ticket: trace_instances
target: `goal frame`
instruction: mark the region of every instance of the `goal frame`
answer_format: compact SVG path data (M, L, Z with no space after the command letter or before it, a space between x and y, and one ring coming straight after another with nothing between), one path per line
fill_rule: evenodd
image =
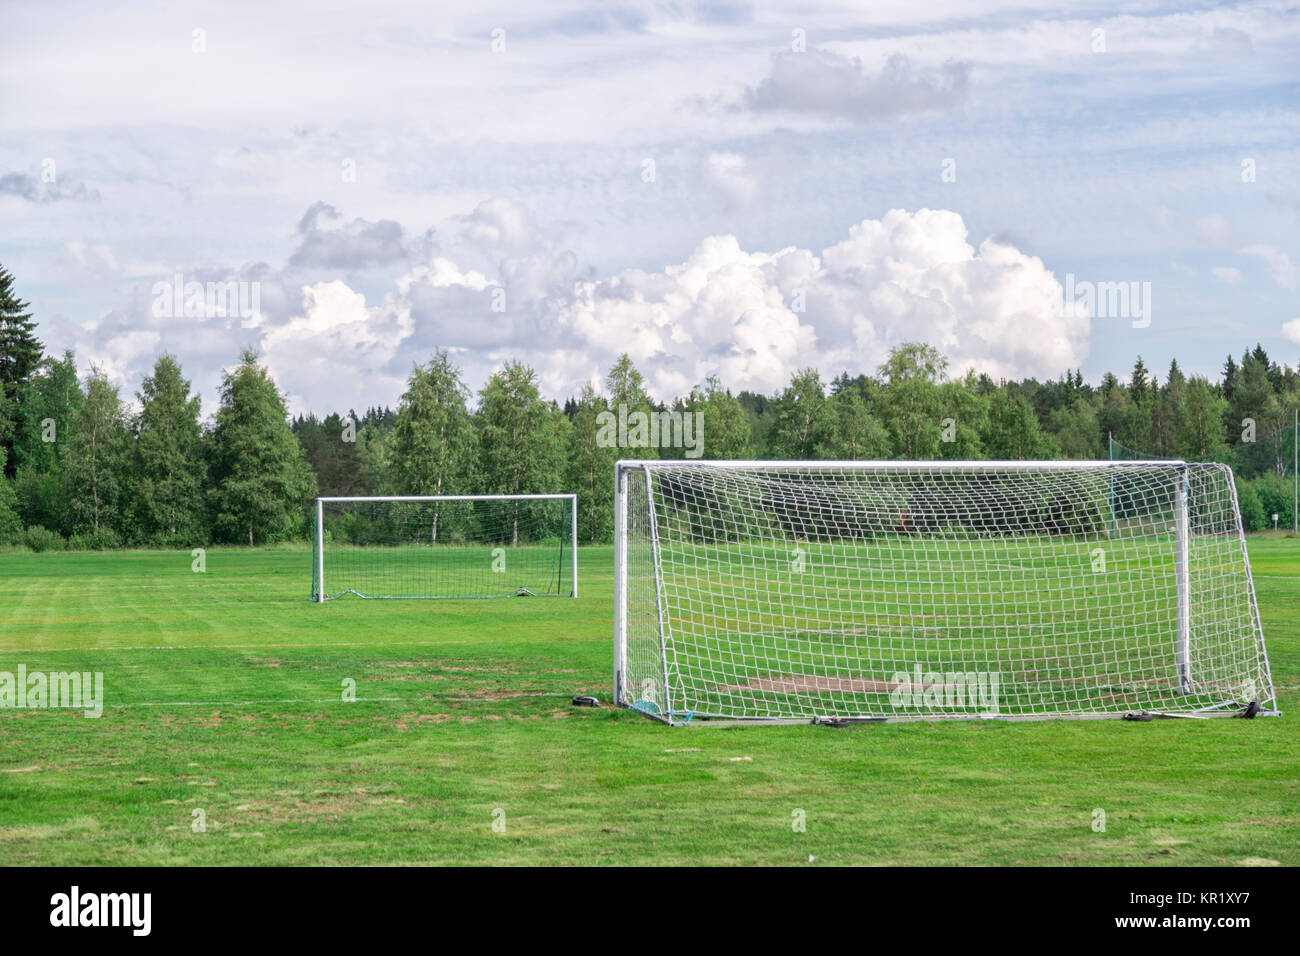
M324 505L332 503L417 502L531 501L552 500L568 501L569 506L569 538L572 586L568 597L577 599L578 594L577 517L577 494L551 494L425 495L322 496L315 499L313 540L315 556L313 604L327 602L325 583L324 552ZM443 598L431 597L426 599L438 600Z
M1107 460L823 460L625 459L615 462L615 512L614 705L632 708L634 704L627 682L627 607L628 603L627 532L628 482L636 472L645 476L650 512L650 543L655 582L655 595L664 685L668 686L666 643L662 610L663 586L659 556L660 547L650 476L654 467L721 468L736 471L793 471L803 469L830 469L879 472L928 470L934 472L972 470L997 471L1109 471L1158 466L1181 471L1181 486L1174 499L1174 559L1176 579L1176 618L1174 645L1179 691L1189 693L1193 679L1190 673L1190 580L1189 463L1181 459L1115 461ZM1257 598L1240 515L1240 507L1230 466L1227 473L1255 636L1272 707L1258 711L1260 715L1280 716L1263 637ZM852 718L832 722L887 722L988 719L1017 721L1132 718L1131 714L1082 713L1077 715L1006 715L970 717L920 715ZM802 724L822 722L818 719L772 717L708 718L710 724ZM1144 716L1197 717L1237 717L1237 712L1214 711L1194 714L1157 714ZM670 724L682 723L672 714L643 714Z

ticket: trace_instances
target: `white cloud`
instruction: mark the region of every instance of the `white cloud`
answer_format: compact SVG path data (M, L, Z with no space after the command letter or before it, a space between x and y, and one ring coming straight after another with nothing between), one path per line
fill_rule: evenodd
M1226 248L1234 245L1234 229L1230 221L1223 215L1216 214L1200 219L1197 223L1197 233L1205 241L1219 248Z
M88 243L82 240L76 240L66 243L57 263L66 278L77 277L98 279L118 277L124 271L116 250L112 245L104 243Z
M1300 316L1283 324L1281 330L1284 337L1295 344L1300 345Z
M909 59L901 54L888 55L877 75L865 70L861 59L825 49L813 49L805 52L787 52L774 56L769 74L756 86L747 90L744 99L745 106L757 112L821 113L861 123L911 112L944 111L961 104L965 99L969 83L970 64L947 62L936 73L918 75Z
M1245 247L1240 250L1242 254L1254 256L1266 263L1275 282L1283 288L1294 292L1297 288L1297 270L1286 252L1269 245L1258 244Z
M992 238L972 247L961 215L943 210L894 211L853 225L845 238L818 253L791 245L771 252L745 250L734 235L707 236L684 261L651 271L627 269L602 277L580 272L573 252L544 244L498 262L495 272L472 269L444 255L410 268L379 296L367 296L340 280L295 285L291 272L247 271L262 283L262 321L256 329L243 329L235 318L153 317L143 288L129 306L74 334L81 355L101 363L123 384L139 380L163 348L177 355L209 403L218 370L246 343L257 347L294 412L324 412L396 403L412 364L426 361L435 348L450 349L472 389L509 358L534 365L546 395L562 399L607 370L620 353L630 353L656 397L670 400L716 373L729 388L772 392L784 386L797 369L813 365L829 376L844 370L875 373L890 348L904 341L926 341L945 352L956 374L972 367L995 377L1055 377L1087 358L1090 318L1060 310L1062 288L1040 260ZM491 239L512 244L504 232Z
M793 247L770 253L744 251L732 235L706 238L685 262L654 273L630 270L608 279L582 283L577 295L559 309L560 327L584 343L589 354L610 358L626 350L643 370L653 391L662 399L681 394L713 372L732 388L770 392L783 386L797 368L813 364L829 375L841 369L874 372L894 344L921 339L942 349L959 372L969 366L994 376L1054 376L1081 363L1088 351L1089 317L1060 313L1061 286L1040 261L1012 247L987 240L976 250L967 243L965 225L957 213L925 209L912 213L899 209L853 226L847 239L818 255Z
M753 200L758 190L758 179L749 171L745 157L735 153L710 153L705 159L705 178L725 199L730 210L746 208Z
M1234 267L1213 267L1210 271L1211 275L1218 281L1228 284L1236 284L1240 282L1242 278L1242 274L1241 270Z

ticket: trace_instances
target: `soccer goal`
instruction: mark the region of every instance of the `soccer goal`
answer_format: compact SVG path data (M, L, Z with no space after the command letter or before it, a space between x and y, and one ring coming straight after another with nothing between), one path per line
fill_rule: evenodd
M577 596L576 495L505 495L322 497L315 500L312 600L320 602L350 594L364 598L466 598L512 596Z
M1277 712L1231 470L1225 465L1180 462L870 461L673 461L620 461L616 468L615 697L620 704L673 723L696 717L775 721L1251 715Z

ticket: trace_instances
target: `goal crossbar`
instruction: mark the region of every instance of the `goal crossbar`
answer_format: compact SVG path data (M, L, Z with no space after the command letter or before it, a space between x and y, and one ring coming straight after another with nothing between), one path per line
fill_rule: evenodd
M1238 716L1248 705L1266 715L1277 711L1231 469L1222 465L1167 461L715 461L623 460L616 465L615 550L615 696L618 703L671 723L698 718L783 722L880 720L1159 716Z

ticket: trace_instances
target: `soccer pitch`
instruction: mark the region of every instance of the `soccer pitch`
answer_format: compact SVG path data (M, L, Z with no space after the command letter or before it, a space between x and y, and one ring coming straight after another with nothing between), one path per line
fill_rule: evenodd
M0 672L103 672L104 712L97 720L69 710L0 709L0 864L917 864L1300 864L1300 730L1293 713L1280 719L901 724L839 729L820 727L670 728L614 708L573 708L575 693L610 698L612 658L613 549L580 548L580 598L310 602L311 550L209 550L204 573L193 572L189 552L0 554ZM1300 680L1300 540L1277 537L1249 541L1256 586L1280 707L1291 712Z

